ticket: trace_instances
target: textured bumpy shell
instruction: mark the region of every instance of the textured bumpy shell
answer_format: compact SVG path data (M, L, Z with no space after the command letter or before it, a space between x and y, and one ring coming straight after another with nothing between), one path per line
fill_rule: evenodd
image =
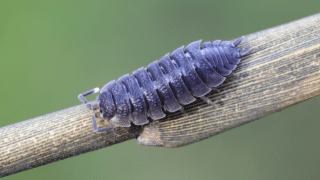
M170 54L166 54L158 61L153 62L145 68L141 68L133 72L131 76L127 74L121 77L116 81L112 81L106 84L100 91L100 95L97 97L102 115L104 119L109 119L112 123L121 127L130 127L130 120L136 125L148 124L147 116L155 120L165 117L163 110L170 112L178 111L182 105L186 105L195 101L195 97L201 97L209 93L215 87L219 86L227 78L223 77L230 74L237 66L241 59L240 58L248 53L250 49L241 50L237 47L243 38L243 36L233 42L216 40L212 42L206 42L200 47L201 40L190 43L184 50L184 46L177 49Z

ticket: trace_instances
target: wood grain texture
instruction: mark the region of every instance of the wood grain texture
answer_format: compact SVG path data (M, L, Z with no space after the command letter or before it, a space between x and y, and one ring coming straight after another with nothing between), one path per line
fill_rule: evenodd
M168 114L166 118L156 121L144 126L133 126L129 128L116 128L119 135L115 135L113 132L93 133L91 118L93 113L83 105L76 106L15 124L0 128L0 177L2 177L39 166L125 141L139 136L138 141L140 145L150 145L161 146L169 148L178 147L193 143L250 122L316 96L320 95L320 38L319 26L320 22L320 13L306 18L245 36L240 46L242 48L250 47L252 50L249 56L244 58L232 75L228 76L226 81L219 87L220 93L212 92L207 96L219 107L213 107L200 100L184 107L188 117L179 112ZM111 123L102 121L97 123L99 127L112 125Z

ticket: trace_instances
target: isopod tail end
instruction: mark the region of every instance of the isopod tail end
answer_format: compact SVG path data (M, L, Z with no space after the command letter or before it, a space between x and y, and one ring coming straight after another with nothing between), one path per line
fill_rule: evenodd
M249 48L245 48L247 49L242 50L239 52L241 57L247 55L249 53L251 49Z
M244 36L243 36L239 38L234 41L235 42L230 43L233 47L237 47L241 42L243 40Z

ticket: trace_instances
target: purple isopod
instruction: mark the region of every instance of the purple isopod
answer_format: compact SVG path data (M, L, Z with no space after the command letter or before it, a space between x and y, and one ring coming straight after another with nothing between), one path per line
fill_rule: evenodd
M200 47L201 40L190 43L184 50L184 46L177 49L170 54L166 54L159 60L153 62L146 67L135 70L131 76L127 74L121 77L116 81L112 81L108 83L100 90L96 88L78 95L78 99L90 109L94 110L99 109L100 113L93 113L92 119L94 132L111 131L116 132L113 126L101 128L97 129L96 119L98 116L118 126L123 127L130 127L132 123L136 125L143 125L149 123L147 116L154 120L158 120L166 116L163 111L174 112L183 109L182 105L186 105L195 101L195 97L201 98L210 104L214 103L204 96L225 81L225 76L229 75L237 66L241 60L240 57L249 54L250 48L242 50L236 47L241 43L243 36L232 42L217 40L210 42L206 42ZM97 96L98 103L92 106L84 97L98 92L101 94Z

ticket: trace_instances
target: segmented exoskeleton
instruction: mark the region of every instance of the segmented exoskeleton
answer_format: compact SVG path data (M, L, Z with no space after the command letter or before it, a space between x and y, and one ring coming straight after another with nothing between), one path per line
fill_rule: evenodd
M237 66L241 59L240 58L248 53L251 49L240 50L237 46L242 42L243 36L233 42L216 40L212 42L206 42L200 47L201 40L190 43L184 50L184 46L177 49L170 54L166 54L159 60L151 63L145 68L141 68L135 71L130 75L127 74L121 77L116 81L112 81L108 83L99 91L99 88L93 89L78 96L79 100L87 105L87 107L93 110L100 109L100 113L95 113L92 117L94 132L111 131L116 132L113 126L97 129L96 118L101 114L103 118L120 127L131 127L130 122L136 125L143 125L149 123L147 116L154 120L158 120L166 116L162 111L174 112L183 109L181 105L186 105L195 101L195 97L201 98L207 102L213 104L209 99L205 97L210 91L224 82L226 76L230 74ZM92 105L83 97L99 92L101 93L97 96L98 104Z

